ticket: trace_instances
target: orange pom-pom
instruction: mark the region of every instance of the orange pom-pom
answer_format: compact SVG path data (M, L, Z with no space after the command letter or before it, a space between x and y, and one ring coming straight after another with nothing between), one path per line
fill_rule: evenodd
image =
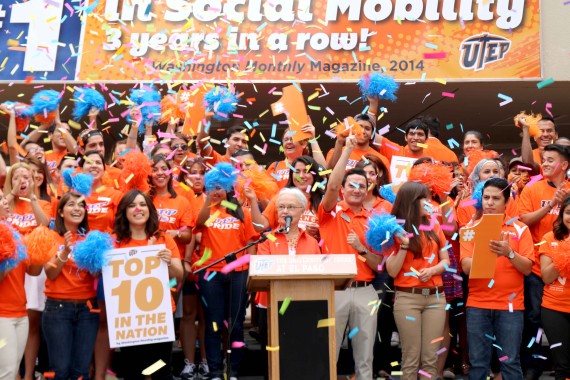
M172 120L177 121L183 121L185 118L186 112L180 108L179 104L177 104L176 97L170 94L163 97L160 103L161 111L161 116L160 123L165 124L170 123Z
M255 167L250 169L245 170L239 174L235 186L235 190L238 196L238 200L244 202L247 200L243 193L246 186L254 190L258 200L270 200L275 196L279 189L275 180L270 176L260 167Z
M34 120L39 123L50 123L54 122L56 117L57 117L58 112L57 110L52 112L42 113L37 114L34 116Z
M340 123L335 126L335 131L338 136L347 137L351 134L355 136L360 139L363 137L363 130L361 125L351 117L347 117Z
M24 237L24 243L27 248L31 265L43 265L53 258L50 253L55 243L53 232L44 226L38 226L30 233Z
M540 135L540 131L538 127L538 123L542 118L541 114L536 115L531 113L530 116L523 111L514 117L514 122L516 127L520 128L519 119L523 119L529 126L529 132L530 136L535 137Z
M467 176L471 175L475 167L481 160L486 159L491 159L498 158L499 154L492 150L475 149L467 154L467 166L463 162L463 166L467 173Z
M150 165L147 157L144 153L131 151L124 155L124 161L122 162L123 168L120 178L121 187L126 192L130 190L137 189L143 192L148 192L150 187L149 185L148 178L152 173L152 169Z
M7 259L16 258L16 242L15 242L12 230L6 225L0 222L0 262L1 262Z
M556 269L558 270L560 277L570 277L570 241L564 240L566 241L558 241L558 245L554 253L550 256Z
M451 184L453 180L453 173L451 167L440 163L432 163L426 162L412 167L407 180L421 183L428 187L432 193L440 196L451 191Z

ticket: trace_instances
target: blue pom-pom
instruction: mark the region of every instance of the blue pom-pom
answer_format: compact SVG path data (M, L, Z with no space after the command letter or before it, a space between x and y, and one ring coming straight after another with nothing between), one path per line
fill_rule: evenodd
M44 111L48 113L57 110L59 104L61 99L59 98L60 93L54 90L41 90L35 94L32 98L32 103L30 107L25 111L25 115L30 117L34 115L44 114Z
M30 106L23 103L10 101L6 101L1 104L3 104L13 108L16 114L17 119L18 118L29 118L28 111L30 107Z
M7 225L12 232L16 246L16 255L13 257L6 260L0 262L0 272L5 272L11 270L15 268L24 260L28 257L27 253L27 249L20 234L13 228L11 226Z
M485 181L481 181L474 189L472 193L471 199L476 201L477 202L473 205L477 210L481 210L483 208L482 201L482 196L484 184L488 181L486 179Z
M62 172L62 176L64 180L65 185L70 189L86 197L90 196L94 180L93 176L86 174L80 173L73 175L75 169L67 169Z
M94 89L90 88L77 88L74 93L74 105L73 116L74 120L79 120L86 115L87 115L91 108L96 108L99 110L103 110L105 107L105 101L104 97L101 93Z
M396 197L396 195L393 190L392 185L393 184L386 184L388 185L384 185L379 188L379 194L382 198L386 200L392 204L394 204Z
M100 273L103 267L108 264L109 260L107 253L114 248L113 239L110 234L97 231L90 231L84 240L76 244L73 250L73 259L80 270L85 270L94 275Z
M142 121L139 125L139 134L144 134L145 128L145 124L149 123L153 125L157 124L160 120L161 116L161 109L160 105L161 97L160 92L153 87L149 88L147 87L143 90L135 89L131 89L131 101L134 103L133 106L139 106L142 117ZM129 114L127 117L127 122L132 123L133 121Z
M217 164L210 170L206 173L204 182L207 193L217 186L221 186L227 193L232 190L237 180L237 175L238 171L229 163L222 162Z
M216 86L205 94L204 101L206 105L207 111L214 111L214 119L224 121L229 120L229 115L236 111L238 99L234 92L223 86Z
M405 233L404 229L396 222L396 217L390 214L375 214L369 219L368 226L369 229L366 232L366 241L368 245L378 252L382 252L382 250L391 247L394 243L394 236L396 235Z
M368 97L376 97L394 102L397 98L396 93L399 88L399 84L390 76L377 72L372 72L364 75L360 78L358 84L364 101L366 101Z

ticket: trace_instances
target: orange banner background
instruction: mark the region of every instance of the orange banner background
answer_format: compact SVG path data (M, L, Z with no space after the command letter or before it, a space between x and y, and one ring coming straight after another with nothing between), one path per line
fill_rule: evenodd
M348 21L348 13L340 14L337 21L325 21L327 2L305 0L313 16L311 22L268 22L263 18L259 23L247 20L249 1L237 8L246 14L246 20L240 22L225 19L223 15L210 22L200 22L191 16L180 22L165 21L165 11L170 10L165 1L155 2L147 9L135 8L135 20L108 21L110 13L105 11L106 0L101 1L86 17L81 62L78 74L79 80L102 80L123 81L142 80L197 81L201 80L284 81L317 81L356 80L366 72L384 70L399 80L475 79L497 79L540 78L540 13L539 0L527 0L523 9L514 9L515 13L523 11L523 18L519 26L512 29L502 29L497 26L499 11L497 3L489 5L494 18L486 22L478 18L477 2L473 2L473 21L460 21L459 7L465 0L456 0L457 19L449 22L443 18L441 0L424 0L424 9L418 21L393 20L394 12L383 21L373 22L366 18L363 8L367 1L361 1L360 20ZM217 50L209 52L199 45L200 51L174 51L165 43L163 52L150 49L139 57L133 56L130 51L145 45L131 37L146 33L153 35L163 31L168 37L177 32L217 35L220 46ZM502 60L490 61L479 71L461 68L461 41L486 32L510 41L510 48ZM323 33L329 37L334 33L355 33L358 42L352 50L316 50L306 42L303 50L297 43L300 33ZM238 35L255 32L259 49L228 50L228 27L236 28ZM271 51L268 43L273 33L282 33L287 36L287 50ZM107 40L106 33L113 28L121 31L121 38L115 38L114 50L106 50L102 47ZM441 18L437 21L426 20L425 13L428 3L437 3ZM150 21L137 20L137 12L151 17ZM299 4L297 0L292 5L296 18ZM270 64L284 68L280 71L271 69ZM428 55L435 54L443 58L430 59ZM278 4L288 4L286 0L280 0ZM121 11L120 6L112 9ZM401 0L391 0L395 4Z

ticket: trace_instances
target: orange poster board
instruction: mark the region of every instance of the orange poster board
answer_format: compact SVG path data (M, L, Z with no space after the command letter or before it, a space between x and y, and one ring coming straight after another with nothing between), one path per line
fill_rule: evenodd
M502 227L504 220L504 214L485 214L478 223L470 227L465 227L460 230L460 242L466 242L473 243L473 252L471 268L469 277L476 279L490 279L494 277L496 264L497 254L490 250L489 243L492 240L500 240Z

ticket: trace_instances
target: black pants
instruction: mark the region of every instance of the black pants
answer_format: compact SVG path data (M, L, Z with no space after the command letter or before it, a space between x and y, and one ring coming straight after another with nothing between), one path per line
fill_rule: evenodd
M548 341L551 346L561 343L562 344L550 349L555 368L555 380L570 378L570 313L566 313L546 308L543 307L541 313L542 321L542 325L548 339Z
M173 378L171 371L171 360L172 342L160 343L136 346L124 347L120 349L123 357L122 361L129 364L125 366L124 377L125 380L142 380L146 377L142 375L142 371L161 360L167 364L151 375L152 380L172 380Z

